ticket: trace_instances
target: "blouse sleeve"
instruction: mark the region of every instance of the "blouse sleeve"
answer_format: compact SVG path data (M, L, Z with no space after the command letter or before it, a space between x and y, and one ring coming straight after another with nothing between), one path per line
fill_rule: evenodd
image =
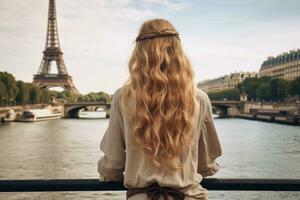
M125 166L125 147L123 125L123 121L119 106L119 95L117 90L113 97L111 105L110 118L108 127L104 135L100 144L100 148L105 155L99 159L98 164L98 171L100 175L100 181L123 181L123 174Z
M211 103L208 97L207 98L207 103L205 115L203 123L201 127L201 133L198 144L198 173L200 173L203 177L210 176L214 175L219 169L219 166L217 162L216 163L216 158L222 155L221 147L216 130L213 120L212 113L212 108Z

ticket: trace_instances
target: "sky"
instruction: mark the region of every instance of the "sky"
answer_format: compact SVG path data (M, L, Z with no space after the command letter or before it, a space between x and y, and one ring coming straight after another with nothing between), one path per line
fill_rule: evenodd
M122 85L129 78L128 63L139 28L144 21L155 18L163 18L169 20L176 28L179 33L184 50L193 65L196 82L219 77L226 74L243 71L258 71L262 62L270 56L276 56L284 52L300 48L300 0L187 0L183 1L175 0L57 0L58 25L60 44L64 55L64 59L68 72L72 76L75 85L81 93L104 91L111 94ZM33 74L37 73L41 61L45 43L47 22L48 0L0 0L0 71L6 71L13 74L16 79L31 82L33 78Z

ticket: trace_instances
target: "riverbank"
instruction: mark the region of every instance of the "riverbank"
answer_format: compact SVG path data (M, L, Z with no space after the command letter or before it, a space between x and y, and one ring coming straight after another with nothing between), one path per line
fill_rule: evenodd
M244 101L212 101L213 110L215 114L219 115L222 118L238 118L254 120L268 122L283 124L296 125L300 125L300 102L266 102Z
M299 118L295 118L286 116L282 116L278 115L279 116L271 115L266 115L258 114L260 115L248 114L237 114L235 117L237 118L253 120L260 121L275 123L281 124L292 125L300 126L300 120Z
M242 112L238 113L235 117L241 118L261 121L268 122L283 124L296 125L300 125L300 104L295 102L294 103L284 102L246 102L243 107Z

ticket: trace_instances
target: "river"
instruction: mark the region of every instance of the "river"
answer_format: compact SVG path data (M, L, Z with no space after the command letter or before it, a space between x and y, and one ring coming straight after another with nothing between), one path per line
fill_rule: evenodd
M0 179L55 179L64 178L68 179L81 178L98 178L97 169L97 161L101 155L99 148L99 143L108 124L108 119L62 119L50 121L31 123L14 123L0 124ZM214 176L220 178L300 178L300 127L240 119L214 119L219 135L223 150L223 155L219 160L221 170ZM124 192L60 192L58 193L0 193L0 200L38 199L45 200L52 199L69 200L124 199ZM241 199L247 200L260 199L266 199L279 200L283 199L300 200L300 192L237 192L209 191L209 198L226 200Z

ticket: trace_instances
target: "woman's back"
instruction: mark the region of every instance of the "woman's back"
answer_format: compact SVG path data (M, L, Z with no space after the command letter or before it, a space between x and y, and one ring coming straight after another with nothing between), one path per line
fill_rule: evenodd
M121 108L121 97L124 87L117 90L114 95L112 105L113 108L109 126L101 143L101 149L106 155L99 160L98 167L99 172L102 176L101 180L115 180L124 181L124 186L128 188L141 188L146 187L154 183L159 183L161 187L184 188L185 193L195 197L200 195L201 199L206 192L199 185L203 177L212 175L217 172L219 167L215 161L216 158L221 155L221 148L216 133L212 119L211 107L210 102L206 94L197 88L197 99L199 103L198 115L192 130L193 141L190 147L186 151L182 152L181 158L183 165L182 171L175 172L171 172L163 168L157 166L150 160L148 155L141 149L134 138L132 124L130 118L124 109ZM132 100L128 99L128 108L133 107Z
M115 92L111 107L111 116L109 125L100 145L101 149L105 155L99 160L99 172L103 180L124 180L124 186L130 190L126 193L130 198L137 198L137 194L156 190L155 195L175 193L182 199L184 195L205 200L206 192L199 184L203 176L212 175L219 169L214 159L221 155L221 149L212 119L211 105L208 96L195 86L192 67L182 49L178 33L169 21L156 19L144 23L136 40L136 45L133 51L129 64L130 79L124 86ZM154 194L147 193L154 200Z

